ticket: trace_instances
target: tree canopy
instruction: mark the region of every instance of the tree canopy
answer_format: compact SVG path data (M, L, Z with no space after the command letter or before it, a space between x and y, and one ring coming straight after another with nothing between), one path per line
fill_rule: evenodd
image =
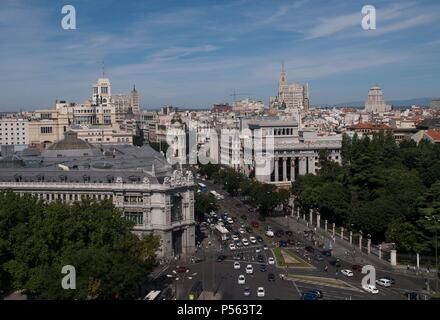
M418 144L412 141L403 141L398 146L391 134L377 133L372 136L359 138L356 133L352 139L344 134L342 146L342 165L321 158L321 168L317 175L300 176L292 187L297 203L305 210L312 208L320 210L322 218L356 231L361 230L366 234L371 234L373 242L387 241L396 243L399 251L410 252L433 253L433 233L439 224L427 223L425 216L434 215L439 216L440 178L440 146L423 141Z
M23 290L31 297L42 299L99 299L136 298L138 286L144 282L155 264L155 255L160 245L160 240L157 236L149 235L141 239L132 233L133 223L122 217L120 211L115 208L110 201L98 202L87 200L70 204L59 202L45 203L32 196L22 196L9 191L0 193L0 287ZM61 288L61 281L64 276L61 272L64 265L73 265L76 270L76 290L66 290Z

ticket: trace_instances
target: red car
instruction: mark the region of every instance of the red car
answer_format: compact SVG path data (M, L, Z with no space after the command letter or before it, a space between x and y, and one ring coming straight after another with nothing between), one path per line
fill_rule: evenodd
M184 273L189 272L190 269L184 266L180 266L176 268L176 272L179 273Z
M253 228L259 228L259 223L256 221L252 221L251 224Z
M352 268L351 268L353 271L362 272L362 270L363 266L359 265L352 265Z

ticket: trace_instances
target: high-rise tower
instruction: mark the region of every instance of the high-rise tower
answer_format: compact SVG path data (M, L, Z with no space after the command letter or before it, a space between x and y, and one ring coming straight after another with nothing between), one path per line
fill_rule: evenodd
M132 102L130 102L133 114L139 114L140 112L139 94L138 93L134 85L130 95L131 101Z

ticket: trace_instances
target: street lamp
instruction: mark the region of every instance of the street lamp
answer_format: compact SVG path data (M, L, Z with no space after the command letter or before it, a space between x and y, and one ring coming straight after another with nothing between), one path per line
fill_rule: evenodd
M438 263L438 247L437 228L437 224L435 227L435 253L436 269L437 273L436 278L436 290L438 293L438 280L439 276ZM425 219L428 221L433 221L439 224L440 220L438 217L434 216L425 216Z

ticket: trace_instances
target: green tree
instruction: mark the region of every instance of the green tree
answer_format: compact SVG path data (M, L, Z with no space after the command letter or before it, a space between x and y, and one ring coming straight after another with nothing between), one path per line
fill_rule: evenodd
M136 298L138 286L144 281L155 264L155 254L161 242L157 236L150 235L140 239L132 233L133 224L121 216L121 212L113 207L110 201L97 202L86 200L69 204L57 202L47 204L28 196L24 197L9 192L0 194L0 225L10 224L8 229L0 228L8 240L6 246L7 258L3 260L2 269L10 275L14 289L23 289L32 297L43 299L80 299L95 298L99 299ZM61 288L61 270L64 265L73 265L76 269L77 290L65 290ZM11 222L10 209L18 215Z

